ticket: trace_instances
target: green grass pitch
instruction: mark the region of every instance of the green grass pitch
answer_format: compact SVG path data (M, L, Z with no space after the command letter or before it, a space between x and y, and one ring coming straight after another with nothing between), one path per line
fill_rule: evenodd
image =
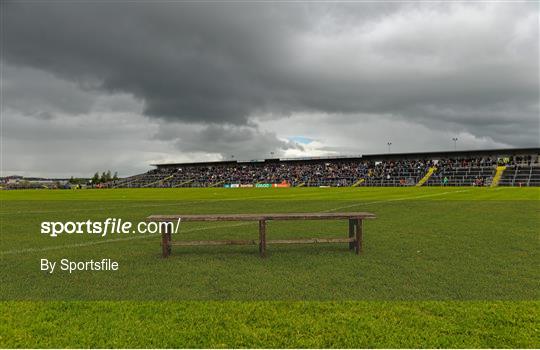
M50 191L0 191L0 264L1 270L0 347L205 347L356 347L428 347L539 348L540 298L540 188L312 188L268 189L151 189ZM102 220L110 217L137 222L152 214L256 213L267 212L316 212L323 211L371 211L379 217L365 223L364 253L357 257L343 244L269 246L267 259L259 258L256 246L174 247L170 259L161 259L159 236L135 234L100 237L69 235L53 238L40 234L40 222ZM182 223L180 232L173 239L200 239L257 238L257 223L217 222L211 223ZM346 221L283 222L268 223L268 238L343 237L347 235ZM81 260L110 258L120 262L119 272L46 273L39 270L40 258Z

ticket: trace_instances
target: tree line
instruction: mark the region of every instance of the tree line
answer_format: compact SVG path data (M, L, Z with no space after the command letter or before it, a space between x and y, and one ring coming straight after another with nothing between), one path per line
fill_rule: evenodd
M105 171L101 173L101 176L98 171L94 174L92 178L76 178L72 176L69 180L69 184L80 185L93 184L93 185L105 183L112 181L118 180L118 175L115 171L113 175L110 170Z
M107 172L102 172L101 176L97 171L91 179L92 184L96 184L105 183L112 181L118 180L118 175L116 171L113 176L112 174L111 176L111 171L107 169Z

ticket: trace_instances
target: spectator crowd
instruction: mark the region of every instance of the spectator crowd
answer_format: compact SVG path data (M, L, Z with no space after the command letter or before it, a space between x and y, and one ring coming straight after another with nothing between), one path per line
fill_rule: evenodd
M291 186L325 186L340 187L356 185L369 186L412 186L419 182L433 166L434 172L426 185L467 185L482 186L490 184L496 165L530 162L531 157L511 157L504 159L489 157L464 158L450 159L405 159L376 161L357 158L346 159L273 161L259 162L224 162L163 166L143 174L116 181L113 187L208 187L232 184L254 185L259 184L279 184L286 183Z

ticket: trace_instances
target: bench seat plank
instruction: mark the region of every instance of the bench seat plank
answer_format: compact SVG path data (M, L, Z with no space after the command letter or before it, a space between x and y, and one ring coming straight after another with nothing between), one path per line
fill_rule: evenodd
M269 244L291 244L322 243L345 243L354 242L356 238L307 238L303 239L281 239L267 240L266 243Z
M171 241L169 245L180 246L197 246L204 245L208 246L213 245L257 245L259 244L258 240L198 240L196 241Z
M272 220L317 220L340 219L348 219L352 218L365 219L373 219L377 217L372 213L362 212L348 212L346 213L279 213L257 214L219 214L197 215L192 215L188 214L184 215L180 214L176 215L153 215L148 217L146 221L165 222L176 221L180 219L185 222L190 221L249 221Z
M259 244L258 240L195 240L191 241L173 241L168 244L176 246L200 246L223 245L257 245ZM266 243L269 244L291 244L322 243L345 243L354 242L356 238L304 238L300 239L283 239L267 240Z

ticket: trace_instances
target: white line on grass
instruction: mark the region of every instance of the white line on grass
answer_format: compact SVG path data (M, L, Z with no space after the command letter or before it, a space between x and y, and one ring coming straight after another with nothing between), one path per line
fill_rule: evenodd
M37 214L67 212L92 211L108 211L117 209L136 208L152 207L171 206L177 206L202 202L202 200L197 201L185 201L163 204L164 203L156 204L151 204L132 206L124 206L126 205L112 207L94 208L80 208L60 210L52 210L46 211L48 210L38 211L24 211L8 212L4 212L0 213L0 215L27 214Z
M69 248L73 248L91 246L101 244L149 238L159 236L159 234L149 234L149 235L126 237L124 238L110 239L81 243L45 247L41 248L31 248L15 250L11 250L0 252L0 255L16 254L34 252L39 252ZM405 200L439 196L456 193L467 192L471 190L461 190L459 191L451 191L440 193L416 196L412 197L404 197L363 203L359 203L351 205L338 207L321 211L326 212L358 206ZM255 222L248 222L246 223L242 223L231 225L219 225L185 230L182 232L194 232L219 228L236 227L249 225Z
M18 254L23 253L36 252L40 252L53 250L57 250L67 248L72 248L83 247L116 242L126 241L149 238L153 237L160 236L160 234L145 234L147 235L134 236L121 238L111 239L81 243L70 244L57 246L51 246L40 248L32 248L13 250L4 251L0 252L0 255ZM253 224L253 222L249 222L245 223L241 223L232 225L219 225L207 227L188 229L181 231L185 233L208 230L219 228L237 227L246 225Z
M467 192L471 190L460 190L458 191L451 191L440 193L423 195L411 197L404 197L389 199L370 202L359 203L346 206L343 206L325 210L321 212L330 212L336 210L349 208L364 205L368 205L388 202L408 200L412 200L422 198L440 196L448 194Z
M21 210L13 212L0 212L0 215L4 215L25 214L23 215L34 214L61 213L70 212L101 211L108 211L117 209L136 208L158 207L173 206L183 206L188 204L214 202L234 201L256 199L270 199L274 200L276 198L271 195L265 195L263 196L254 196L234 198L214 199L211 198L191 201L182 201L170 203L148 204L136 205L128 206L124 205L112 207L96 208L78 208L59 210L26 211ZM385 200L368 203L371 204L391 201L398 200L413 199L425 197L437 196L454 193L465 192L471 190L463 190L459 191L452 191L430 195ZM278 197L281 199L287 198L302 199L299 197L308 197L320 195L320 193L307 193L301 195L297 194ZM343 207L326 210L329 211L336 210ZM352 205L353 207L358 205Z
M29 214L38 214L57 213L74 212L97 211L108 211L117 209L136 208L156 207L173 206L182 206L187 204L215 202L220 202L259 199L270 199L274 200L276 197L269 195L264 195L262 196L255 196L232 198L228 198L214 199L212 198L188 201L183 201L165 200L168 201L175 201L172 203L146 204L129 206L123 205L111 207L110 206L101 208L78 208L59 210L49 210L27 211L20 210L13 212L0 212L0 215ZM299 198L299 194L278 197L280 199L292 197L293 198ZM309 194L304 194L300 196L303 197L319 195L318 193L313 193ZM159 198L154 200L159 201Z

